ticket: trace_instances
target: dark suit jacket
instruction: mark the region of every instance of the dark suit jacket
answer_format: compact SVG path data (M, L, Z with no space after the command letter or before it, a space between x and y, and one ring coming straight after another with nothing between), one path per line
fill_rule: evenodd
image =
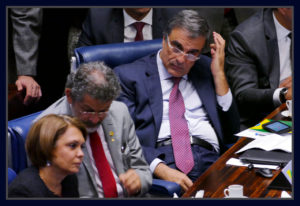
M276 107L273 103L273 94L275 90L279 85L280 71L279 66L279 53L275 27L272 15L272 9L265 9L258 12L238 26L231 34L226 61L226 73L232 90L238 104L241 118L241 122L247 126L252 126L257 123Z
M128 106L130 113L135 123L137 136L138 136L141 144L147 161L151 163L153 159L163 154L155 148L161 124L162 118L163 106L161 86L159 76L156 60L156 53L142 58L132 63L116 67L114 70L120 79L122 89L122 93L118 99L122 101ZM219 140L221 148L222 150L224 144L234 141L233 133L238 132L239 128L239 116L235 104L233 103L228 112L223 112L218 108L212 76L210 70L210 59L207 57L202 55L201 59L195 64L188 75L189 80L191 80L196 89L207 112L211 123L215 130Z
M77 47L95 45L102 44L115 43L124 42L124 22L123 9L119 8L110 9L108 8L94 8L89 10L87 17L83 23L81 36L80 36ZM153 11L152 34L154 39L158 38L162 38L164 26L166 26L169 19L181 9L174 9L176 8L168 9L164 9L154 8Z
M17 197L50 198L56 198L60 197L56 195L51 191L48 188L40 177L39 174L39 170L35 167L31 167L27 168L19 173L17 177L11 183L8 188L8 197ZM76 175L68 175L62 182L62 197L79 197L78 188L78 183Z

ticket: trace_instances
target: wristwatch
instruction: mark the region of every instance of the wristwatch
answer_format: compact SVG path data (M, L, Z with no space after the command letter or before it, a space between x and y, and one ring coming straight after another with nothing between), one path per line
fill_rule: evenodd
M286 101L285 95L288 91L288 89L287 88L283 88L280 92L279 96L281 103L285 103Z

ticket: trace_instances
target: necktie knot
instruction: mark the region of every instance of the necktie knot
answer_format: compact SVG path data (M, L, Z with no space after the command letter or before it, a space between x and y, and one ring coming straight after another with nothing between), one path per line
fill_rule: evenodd
M134 23L133 24L133 25L136 29L137 33L136 34L135 41L139 41L143 40L143 35L142 30L145 24L144 22L136 22Z
M182 77L173 77L171 78L174 84L175 85L179 84L180 80L181 82Z

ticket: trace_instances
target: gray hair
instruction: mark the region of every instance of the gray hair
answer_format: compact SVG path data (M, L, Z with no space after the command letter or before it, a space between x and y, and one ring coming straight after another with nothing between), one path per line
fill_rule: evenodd
M178 12L174 17L169 20L168 25L165 30L164 33L164 38L165 36L170 34L173 29L178 28L184 29L189 32L189 37L194 38L201 36L205 37L208 40L210 36L210 29L208 23L206 19L200 16L198 12L194 10L183 10L179 12Z
M74 101L81 101L86 94L90 95L93 98L98 100L102 102L106 102L111 101L115 99L119 96L120 92L120 85L118 79L111 68L104 64L104 62L96 61L97 62L92 62L81 64L75 72L68 75L66 85L65 87L71 89L71 96Z

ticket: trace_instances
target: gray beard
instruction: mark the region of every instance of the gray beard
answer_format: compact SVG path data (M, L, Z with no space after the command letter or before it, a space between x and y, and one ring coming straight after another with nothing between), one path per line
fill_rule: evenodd
M88 133L92 133L96 131L97 131L98 127L94 127L92 128L86 128Z

